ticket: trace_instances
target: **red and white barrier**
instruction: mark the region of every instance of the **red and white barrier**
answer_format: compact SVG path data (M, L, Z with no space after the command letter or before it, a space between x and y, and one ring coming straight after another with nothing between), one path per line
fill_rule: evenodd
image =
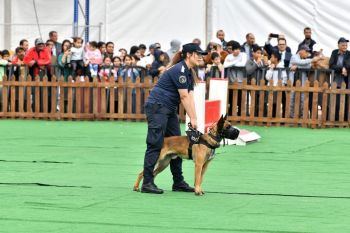
M195 107L197 118L197 130L198 130L203 133L204 133L205 125L205 101L206 87L206 83L203 81L201 81L194 86L194 95ZM186 115L186 131L188 128L188 126L187 126L190 121L190 120L187 114Z
M210 80L209 99L210 100L220 100L221 102L220 112L219 116L224 115L227 113L227 101L228 83L228 79L215 78L211 78Z

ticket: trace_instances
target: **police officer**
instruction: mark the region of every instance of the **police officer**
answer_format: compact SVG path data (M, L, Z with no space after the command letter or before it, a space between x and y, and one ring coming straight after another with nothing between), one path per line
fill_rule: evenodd
M197 119L194 104L193 92L194 84L194 80L191 69L198 65L201 59L201 55L206 55L196 43L184 44L182 50L182 60L164 72L155 86L152 90L145 105L145 111L147 118L148 126L147 141L147 147L144 160L144 179L140 192L160 194L164 191L154 184L153 170L163 145L164 137L175 136L181 136L179 121L177 115L177 110L178 106L181 102L190 118L190 122L195 129L197 126ZM182 173L182 159L178 157L170 161L170 167L173 177L173 182L172 191L194 192L194 188L189 186L184 180Z

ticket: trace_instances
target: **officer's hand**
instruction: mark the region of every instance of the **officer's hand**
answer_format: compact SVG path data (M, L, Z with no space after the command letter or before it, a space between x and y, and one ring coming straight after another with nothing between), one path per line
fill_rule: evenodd
M197 129L197 119L191 119L190 122L193 128L196 129Z

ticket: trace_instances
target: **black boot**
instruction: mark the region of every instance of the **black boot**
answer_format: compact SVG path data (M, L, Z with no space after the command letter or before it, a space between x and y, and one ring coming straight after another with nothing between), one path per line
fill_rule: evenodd
M161 194L163 193L163 190L158 188L153 182L151 182L144 184L144 183L142 184L141 191L142 193L146 193Z
M194 188L189 186L185 181L182 181L178 183L174 183L172 187L172 191L188 192L194 192Z

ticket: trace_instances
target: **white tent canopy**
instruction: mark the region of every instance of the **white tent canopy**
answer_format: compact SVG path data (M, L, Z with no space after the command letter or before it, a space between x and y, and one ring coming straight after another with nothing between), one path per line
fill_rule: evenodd
M318 0L283 0L279 1L265 0L244 0L239 1L223 0L176 0L147 0L143 1L135 0L90 0L90 40L114 41L117 49L122 47L128 50L133 45L137 45L141 43L148 45L155 42L160 42L163 50L168 50L171 39L178 39L184 43L190 42L194 38L202 39L202 48L213 37L218 29L224 29L227 41L233 39L243 43L248 32L255 34L257 43L263 46L269 33L280 33L286 36L288 45L292 48L292 53L296 52L297 44L303 40L303 28L308 25L313 31L313 38L325 50L325 54L330 55L331 50L336 49L338 37L348 37L347 23L350 22L350 15L346 12L350 6L349 2L337 0L332 1ZM35 38L40 37L39 27L44 40L48 39L48 32L54 30L58 32L61 41L72 36L73 9L73 0L0 0L1 11L0 16L0 49L14 49L22 38L27 38L32 46ZM80 12L79 25L84 26L84 18ZM37 13L35 15L34 3L36 7ZM82 33L83 26L79 32ZM83 6L84 1L80 0Z

